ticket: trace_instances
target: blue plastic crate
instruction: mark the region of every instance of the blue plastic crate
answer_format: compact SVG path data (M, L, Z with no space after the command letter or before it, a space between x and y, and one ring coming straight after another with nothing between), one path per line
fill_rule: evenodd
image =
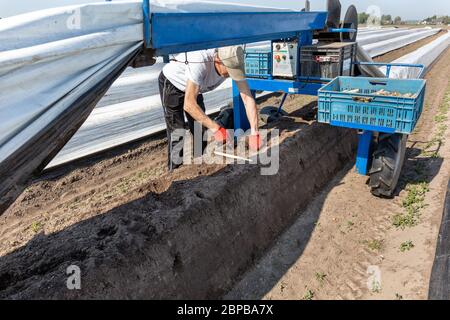
M417 79L413 80L357 77L338 77L318 91L318 122L325 123L337 126L389 133L398 133L409 134L413 131L422 112L426 85L426 80ZM373 94L381 90L403 94L412 93L413 97L405 97L385 96ZM343 92L343 91L359 89L358 93Z
M245 62L246 75L249 77L258 78L268 78L272 76L272 54L270 50L256 49L250 48L246 49Z

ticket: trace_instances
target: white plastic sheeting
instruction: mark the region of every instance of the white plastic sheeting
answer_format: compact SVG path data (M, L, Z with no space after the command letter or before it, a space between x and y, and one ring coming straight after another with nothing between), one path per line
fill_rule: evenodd
M370 34L366 35L366 34L359 35L357 39L358 43L360 46L369 44L374 43L378 41L383 41L391 39L410 34L413 34L417 32L417 30L407 29L395 29L395 30L388 32Z
M370 56L375 57L386 53L403 47L410 44L431 36L439 32L441 29L436 29L424 30L422 29L412 34L409 34L399 37L382 41L378 41L364 46L364 48Z
M100 4L54 9L32 13L0 20L0 216L23 190L34 173L39 172L73 135L85 120L103 94L142 48L143 38L142 12L136 4L122 3L98 3Z
M131 100L116 103L95 108L90 116L77 133L57 156L49 165L49 167L57 166L73 160L99 152L162 131L166 129L159 93L154 94ZM226 106L231 100L227 97L231 94L230 90L231 84L227 82L212 92L204 94L207 113L219 112L220 108ZM157 90L155 82L151 87L142 86L134 87L138 89L143 88L150 92Z
M121 3L100 4L61 8L37 12L0 20L0 162L6 158L53 121L73 103L115 69L141 47L143 38L142 12L139 7Z
M360 34L375 33L381 33L381 32L394 30L397 28L391 27L384 28L380 26L378 27L363 27L358 29L358 33Z
M411 53L400 58L393 62L399 63L412 64L422 64L427 68L431 67L434 62L450 45L450 33L447 33L428 44ZM418 78L421 69L413 68L392 67L390 77L393 78L405 79L408 78ZM382 71L385 72L385 68L382 68Z

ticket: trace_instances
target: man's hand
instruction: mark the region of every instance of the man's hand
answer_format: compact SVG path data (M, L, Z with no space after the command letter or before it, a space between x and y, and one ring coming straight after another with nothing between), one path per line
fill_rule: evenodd
M231 141L232 138L226 129L222 127L220 127L220 129L215 132L214 137L216 142L221 143L231 143L232 139Z
M249 136L249 149L253 151L258 151L261 149L262 145L262 141L260 136L259 133L257 133Z

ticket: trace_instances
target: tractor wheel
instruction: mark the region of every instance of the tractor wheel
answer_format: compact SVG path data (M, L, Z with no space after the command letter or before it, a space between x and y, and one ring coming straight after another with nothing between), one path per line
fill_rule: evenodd
M372 162L370 172L370 179L369 184L372 194L378 197L384 197L391 198L396 188L404 162L406 150L406 145L408 136L403 134L389 134L379 133L378 142L375 150L373 154Z

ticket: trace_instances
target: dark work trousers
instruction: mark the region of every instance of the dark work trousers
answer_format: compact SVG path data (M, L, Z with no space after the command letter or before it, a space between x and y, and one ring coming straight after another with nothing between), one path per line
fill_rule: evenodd
M168 151L168 167L170 172L182 165L183 159L183 150L185 134L186 134L184 105L185 93L177 88L164 76L162 71L159 76L159 87L160 95L167 127ZM204 128L201 129L202 137L194 136L194 157L201 156L206 146L206 142L203 141ZM186 113L186 116L188 120L188 127L191 133L194 135L194 125L195 121L190 115ZM203 96L199 93L197 100L198 104L204 112L205 108Z

